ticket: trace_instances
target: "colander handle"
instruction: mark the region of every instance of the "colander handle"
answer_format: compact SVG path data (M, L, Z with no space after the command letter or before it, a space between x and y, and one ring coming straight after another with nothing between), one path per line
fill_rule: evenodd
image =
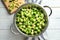
M49 16L53 15L52 14L52 10L51 7L47 6L43 6L43 7L48 8L50 9L50 13Z
M10 30L13 34L18 35L19 33L16 28L15 28L13 24L11 24L10 29Z

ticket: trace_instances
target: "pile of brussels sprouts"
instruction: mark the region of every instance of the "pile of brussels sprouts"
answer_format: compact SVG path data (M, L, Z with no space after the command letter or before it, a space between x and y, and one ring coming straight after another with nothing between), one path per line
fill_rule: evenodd
M41 11L36 8L22 8L17 12L16 17L16 24L17 26L20 30L21 31L26 34L29 35L36 35L41 33L45 27L46 25L46 21L45 16L43 12L44 11Z

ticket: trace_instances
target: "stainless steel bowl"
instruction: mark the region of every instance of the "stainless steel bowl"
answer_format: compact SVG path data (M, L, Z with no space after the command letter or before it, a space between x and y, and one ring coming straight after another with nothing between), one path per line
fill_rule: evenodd
M43 12L44 10L44 14L45 14L48 21L47 20L47 24L43 31L39 34L37 35L33 35L35 36L25 34L19 30L19 29L16 24L16 19L15 21L16 17L16 14L14 15L13 24L14 26L15 24L15 26L18 31L18 32L27 37L38 37L38 36L43 34L46 30L48 26L49 22L49 16L51 16L52 12L52 9L48 6L42 6L38 4L32 3L31 3L26 4L28 3L24 4L21 6L20 5L20 9L19 7L16 13L20 10L22 7L32 6L36 6L40 8L42 8ZM48 16L45 9L44 8L46 7L50 9L50 13Z

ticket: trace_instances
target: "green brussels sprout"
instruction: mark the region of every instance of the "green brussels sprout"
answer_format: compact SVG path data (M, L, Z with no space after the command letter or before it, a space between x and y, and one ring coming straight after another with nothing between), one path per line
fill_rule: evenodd
M22 8L16 15L16 22L19 22L15 24L20 28L18 29L22 30L22 32L28 35L36 35L40 33L41 33L42 30L40 30L44 28L43 27L41 27L46 25L45 22L44 14L42 12L41 14L41 10L40 12L37 8L29 8L31 9L26 8Z

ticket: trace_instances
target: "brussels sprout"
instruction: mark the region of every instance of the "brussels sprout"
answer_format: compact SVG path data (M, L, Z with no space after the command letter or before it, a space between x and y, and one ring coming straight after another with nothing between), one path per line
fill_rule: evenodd
M31 8L33 9L29 8L31 9L26 8L22 8L16 15L16 22L19 22L17 23L16 23L20 30L22 30L22 32L28 35L36 35L40 33L41 33L42 30L40 30L44 28L42 27L46 25L45 23L44 14L40 12L42 11L40 11L36 8Z
M37 31L34 31L35 34L37 34Z

